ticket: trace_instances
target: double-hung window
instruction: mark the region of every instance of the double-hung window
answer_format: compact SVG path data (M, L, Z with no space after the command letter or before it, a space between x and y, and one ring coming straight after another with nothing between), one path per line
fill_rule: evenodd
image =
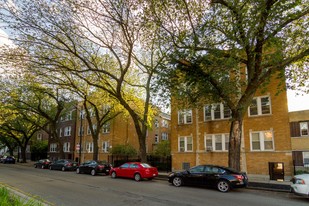
M103 123L102 132L105 133L110 133L110 123L108 122L104 124Z
M258 97L254 98L251 102L251 105L249 107L249 116L265 115L270 114L271 114L271 104L270 97L268 96L261 96L263 97Z
M309 135L308 130L308 122L300 122L300 130L301 136L308 136Z
M168 133L164 132L160 135L162 135L162 140L168 140Z
M63 145L63 151L66 152L70 152L70 142L65 142Z
M192 122L192 110L182 110L178 112L178 123L181 124L191 124Z
M204 138L204 143L206 152L207 151L227 151L229 147L229 134L206 134Z
M56 152L57 150L57 144L55 143L51 143L50 146L50 152Z
M251 150L254 151L273 151L274 149L273 133L270 129L269 131L259 131L251 132L250 134L251 146Z
M71 126L67 126L69 127L65 127L64 132L64 136L70 136L71 134Z
M86 148L87 152L93 152L93 142L86 142Z
M227 105L226 104L218 103L217 104L213 104L205 105L204 108L204 120L207 121L214 120L227 119L231 118L231 111Z
M104 153L108 153L109 151L109 141L103 141L102 146L102 150Z
M193 150L193 141L191 136L187 136L189 137L179 137L178 142L178 146L179 150L177 151L182 152L192 152Z

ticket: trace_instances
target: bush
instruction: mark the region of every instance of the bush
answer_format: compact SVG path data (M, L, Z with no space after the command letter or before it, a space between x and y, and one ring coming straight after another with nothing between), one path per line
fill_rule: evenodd
M1 187L0 190L0 205L7 206L42 206L42 204L38 202L33 199L27 200L23 200L17 196L10 193L5 187Z
M137 155L137 151L136 150L132 145L127 144L125 145L117 145L112 148L111 153L114 155L120 155L125 156L132 157Z

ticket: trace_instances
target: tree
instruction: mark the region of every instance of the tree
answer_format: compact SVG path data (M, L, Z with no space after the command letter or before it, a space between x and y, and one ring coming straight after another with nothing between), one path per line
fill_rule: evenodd
M155 149L154 154L155 155L162 157L165 157L171 155L171 151L170 142L166 140L167 141L162 141L159 143L157 145Z
M215 102L222 101L230 108L232 115L230 131L229 152L228 166L240 170L240 154L243 117L257 90L264 86L277 75L284 81L285 72L289 70L289 78L298 73L304 72L308 74L309 38L308 31L309 5L307 0L299 1L258 0L254 1L224 0L200 1L191 1L183 0L163 1L147 1L149 10L146 16L160 28L160 37L166 41L165 46L171 48L169 64L162 66L162 73L166 73L165 84L171 86L175 98L185 99L194 104L202 101ZM282 81L280 89L285 89L285 82ZM301 83L307 79L296 79Z
M30 2L16 1L2 3L2 10L0 18L12 32L10 36L18 49L7 50L7 56L6 60L17 66L20 60L31 62L31 72L56 77L65 73L83 81L89 85L105 91L110 97L118 101L129 113L134 123L139 142L139 152L142 160L146 162L146 134L152 118L151 89L153 85L153 77L158 66L164 59L164 55L160 56L160 51L156 46L155 36L153 32L147 32L147 25L143 22L142 5L136 0L121 1L123 0L111 1L107 0L101 1L94 0L90 1L74 1L68 0L55 2L36 0Z

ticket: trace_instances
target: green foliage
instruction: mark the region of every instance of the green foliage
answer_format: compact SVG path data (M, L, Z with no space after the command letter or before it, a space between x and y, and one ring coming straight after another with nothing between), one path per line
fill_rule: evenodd
M42 141L36 141L32 143L31 148L31 153L46 153L48 150L48 141L46 140Z
M114 155L120 155L132 157L137 155L137 151L136 150L132 145L127 144L125 145L117 145L112 148L111 153Z
M170 142L166 140L167 141L162 141L158 143L154 152L154 155L158 156L163 157L169 156L171 153L171 149Z
M15 195L14 195L10 192L5 187L1 187L0 190L0 205L7 206L40 206L44 205L36 200L30 198L29 200L25 200Z

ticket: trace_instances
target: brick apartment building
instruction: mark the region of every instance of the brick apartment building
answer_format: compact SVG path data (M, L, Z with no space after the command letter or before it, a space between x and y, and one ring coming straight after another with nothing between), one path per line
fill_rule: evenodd
M257 92L254 99L243 120L241 156L241 170L246 172L250 175L255 175L273 179L288 179L292 174L292 158L287 100L287 96L285 91L281 92L277 95L277 87L279 80L273 78L271 82L268 86L267 92ZM180 170L200 164L214 164L228 166L228 147L230 124L230 113L228 108L221 103L213 104L210 110L210 104L205 103L204 108L186 108L181 110L177 109L176 103L172 102L171 125L171 142L172 164L172 170Z
M291 138L292 149L294 166L295 166L295 170L304 170L309 171L309 110L304 110L306 111L300 111L290 112L289 115L290 124Z

